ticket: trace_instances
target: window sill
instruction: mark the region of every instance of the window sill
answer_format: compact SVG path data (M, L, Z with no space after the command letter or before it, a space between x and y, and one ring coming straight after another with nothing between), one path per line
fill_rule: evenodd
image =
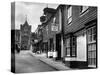
M71 58L76 58L76 56L67 56L66 54L65 59L66 57Z
M88 44L92 44L97 42L95 41L91 41L93 42L88 42Z

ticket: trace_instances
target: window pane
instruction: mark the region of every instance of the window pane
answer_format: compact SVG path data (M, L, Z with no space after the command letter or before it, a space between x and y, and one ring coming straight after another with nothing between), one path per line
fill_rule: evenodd
M94 65L94 61L92 57L91 60L91 65Z
M74 36L72 39L72 46L74 47L76 44L76 40Z
M70 39L71 38L67 39L66 43L67 45L65 46L70 47Z
M96 34L93 34L93 38L92 36L93 41L96 41Z
M92 50L96 50L96 44L92 44Z
M92 51L91 56L91 58L94 58L95 52L96 51Z
M75 47L73 47L72 50L72 56L75 56L76 52L75 54Z
M72 8L71 5L68 9L68 18L72 16Z
M70 56L70 48L67 48L67 56Z
M92 48L91 45L88 45L88 51L91 51Z
M88 59L88 64L91 65L91 58Z
M53 23L55 23L56 19L56 17L53 18Z
M83 8L81 5L80 10L81 13L83 9Z
M92 35L90 35L89 38L89 42L92 42Z
M94 58L94 65L96 65L96 58Z
M96 34L96 27L93 27L92 30L92 34Z
M92 28L89 28L88 31L88 35L92 35Z
M96 58L96 49L94 52L94 58Z
M68 22L69 24L72 20L72 9L71 5L68 9Z
M69 24L72 20L72 17L68 18L68 22Z
M88 8L88 6L83 6L82 8L82 12L86 11Z
M89 51L88 54L88 58L91 58L91 51Z

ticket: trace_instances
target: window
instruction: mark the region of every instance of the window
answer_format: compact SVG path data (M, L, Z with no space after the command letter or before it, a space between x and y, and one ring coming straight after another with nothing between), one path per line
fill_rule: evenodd
M72 56L76 56L76 38L74 37L72 37Z
M80 13L83 13L90 7L86 6L81 6L80 9Z
M96 27L95 26L91 28L90 27L87 31L88 37L88 43L96 42Z
M53 39L52 37L50 40L50 51L54 50L54 46Z
M95 26L90 28L87 30L87 36L88 38L87 37L88 43L88 64L91 65L96 65L96 27Z
M55 24L56 21L56 17L53 18L53 23Z
M48 34L48 26L47 24L46 28L47 36Z
M70 39L69 37L66 41L66 55L69 56L70 56Z
M72 36L74 37L67 38L66 43L66 56L72 57L76 57L76 37Z
M67 16L68 20L68 23L71 23L72 19L72 7L71 5L68 9L68 18Z

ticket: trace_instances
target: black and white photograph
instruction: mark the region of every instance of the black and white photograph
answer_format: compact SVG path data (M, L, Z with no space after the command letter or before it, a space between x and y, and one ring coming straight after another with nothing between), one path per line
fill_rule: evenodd
M44 72L63 71L75 70L86 69L97 69L98 67L97 53L98 51L97 47L98 41L97 28L98 30L98 17L97 12L98 7L96 6L75 5L67 4L58 4L52 3L54 4L48 3L26 2L22 1L17 1L15 2L11 2L11 72L16 73L27 73Z

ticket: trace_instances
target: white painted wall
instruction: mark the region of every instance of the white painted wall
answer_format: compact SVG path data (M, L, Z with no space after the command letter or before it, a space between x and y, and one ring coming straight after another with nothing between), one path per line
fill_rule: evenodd
M82 35L81 35L77 37L77 60L82 61L86 61L87 54L86 51L87 53L86 48L86 34Z

